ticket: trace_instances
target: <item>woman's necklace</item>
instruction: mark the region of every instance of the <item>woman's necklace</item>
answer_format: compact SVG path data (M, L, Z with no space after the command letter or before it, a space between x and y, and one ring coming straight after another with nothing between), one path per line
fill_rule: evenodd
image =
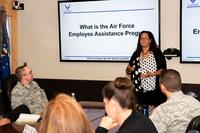
M150 51L149 50L145 52L143 51L141 51L141 57L143 58L147 58L149 55Z

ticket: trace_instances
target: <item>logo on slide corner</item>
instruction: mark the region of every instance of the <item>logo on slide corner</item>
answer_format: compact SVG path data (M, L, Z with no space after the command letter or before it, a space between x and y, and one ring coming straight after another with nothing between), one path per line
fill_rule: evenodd
M64 14L70 12L70 9L71 5L64 5Z
M70 5L65 5L65 9L68 10L70 9Z
M190 0L190 3L187 4L187 8L199 8L200 7L200 3L199 3L195 0Z
M192 3L195 3L196 0L191 0Z

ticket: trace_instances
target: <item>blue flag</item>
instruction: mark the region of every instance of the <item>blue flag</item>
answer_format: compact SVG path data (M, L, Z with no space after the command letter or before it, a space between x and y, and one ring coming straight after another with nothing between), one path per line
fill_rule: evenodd
M0 72L0 89L2 86L2 81L7 77L10 75L11 75L10 66L9 52L8 49L8 39L6 25L5 23L2 23L2 31L3 35L2 33L3 37L2 39L3 41L3 46L1 52Z

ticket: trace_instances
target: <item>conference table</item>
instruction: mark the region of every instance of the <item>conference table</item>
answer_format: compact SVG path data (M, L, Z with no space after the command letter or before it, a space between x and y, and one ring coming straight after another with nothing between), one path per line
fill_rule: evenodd
M93 129L96 129L98 126L103 116L105 116L105 114L104 103L102 102L83 101L79 101L79 103L83 108L88 117L90 122L93 127ZM25 126L25 124L21 124L11 123L0 127L0 133L22 133ZM29 124L30 126L35 127L37 131L38 131L40 123L36 123L34 124ZM113 133L117 131L119 127L115 128L108 132L110 133ZM137 108L137 111L141 111L141 109Z
M105 112L104 110L104 106L103 102L99 102L85 101L79 101L80 104L83 108L86 114L88 115L89 119L95 129L95 127L100 123L96 123L96 122L101 119L100 118L104 116ZM9 123L11 124L3 125L5 126L0 126L0 133L22 133L24 129L25 125L26 124ZM34 123L36 124L27 124L29 125L36 128L37 132L39 128L39 123Z
M12 124L8 124L0 127L0 133L22 133L24 126L20 126L17 128L15 128L14 124L10 123Z
M22 133L24 129L25 125L26 124L21 124L12 123L2 126L0 126L0 133ZM39 128L39 123L34 123L36 124L29 125L31 126L35 128L36 128L37 132Z

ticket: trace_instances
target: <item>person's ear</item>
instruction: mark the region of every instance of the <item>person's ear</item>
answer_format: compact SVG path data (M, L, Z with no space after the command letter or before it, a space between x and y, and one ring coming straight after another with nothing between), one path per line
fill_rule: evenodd
M110 100L110 105L111 103L113 107L115 107L119 106L119 104L116 99L112 98Z
M161 82L160 84L160 88L163 93L165 93L166 89L166 88Z

